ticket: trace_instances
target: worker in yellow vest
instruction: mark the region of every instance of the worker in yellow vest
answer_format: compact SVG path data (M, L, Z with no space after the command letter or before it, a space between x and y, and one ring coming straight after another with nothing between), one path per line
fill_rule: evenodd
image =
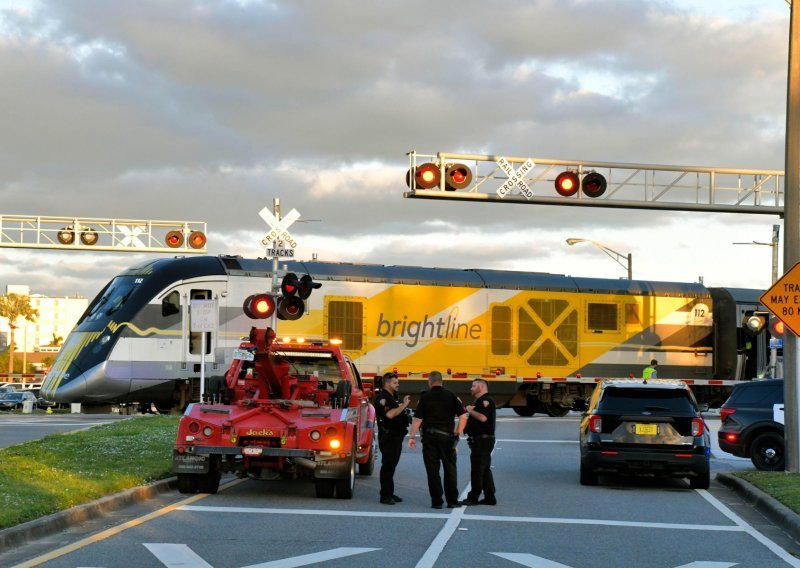
M643 377L645 380L650 379L657 379L657 368L658 362L655 358L650 361L650 365L643 370Z

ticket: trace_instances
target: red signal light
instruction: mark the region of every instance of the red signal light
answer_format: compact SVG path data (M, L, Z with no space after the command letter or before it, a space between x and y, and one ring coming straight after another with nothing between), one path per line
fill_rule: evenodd
M165 238L165 242L168 247L173 248L178 248L182 246L184 242L184 236L182 232L177 230L172 230L167 233Z
M441 171L438 165L429 162L417 166L412 170L407 173L406 178L407 183L411 188L411 175L413 171L415 185L416 189L430 189L439 186L441 178Z
M200 231L194 231L189 235L188 242L189 246L195 249L199 249L203 248L206 244L207 240L205 234Z
M555 180L555 188L558 194L565 197L569 197L576 194L580 187L580 181L577 174L566 170L558 175Z
M463 189L469 186L472 181L472 173L469 167L460 163L455 163L447 166L445 174L445 190L452 191Z
M773 338L783 338L785 331L785 326L784 322L778 319L773 317L771 318L769 330L770 334Z
M283 298L282 298L277 308L277 315L278 319L292 321L299 319L305 313L305 304L302 299L297 296L288 296Z
M275 301L271 295L265 293L252 295L245 299L243 306L243 310L246 316L252 319L264 319L272 316L276 308Z
M282 296L287 297L292 296L296 294L298 290L299 282L300 282L296 274L292 273L288 273L282 278L281 288Z
M582 181L581 188L583 192L587 197L596 198L601 196L606 190L607 186L607 182L604 176L596 172L591 172L585 176Z

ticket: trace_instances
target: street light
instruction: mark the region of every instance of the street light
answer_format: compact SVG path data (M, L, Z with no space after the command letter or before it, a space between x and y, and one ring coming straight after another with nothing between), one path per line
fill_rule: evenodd
M583 242L590 243L594 245L604 252L619 264L627 269L627 276L628 280L632 280L632 256L631 252L626 255L613 250L602 244L592 240L579 238L567 238L565 242L569 245L572 245ZM624 258L627 262L622 262Z
M747 242L734 242L735 245L763 245L772 247L772 283L776 282L778 278L778 249L780 225L773 225L772 241L768 243L755 241Z

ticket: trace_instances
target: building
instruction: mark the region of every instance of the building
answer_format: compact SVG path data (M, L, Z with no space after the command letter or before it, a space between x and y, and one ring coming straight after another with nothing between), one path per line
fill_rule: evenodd
M20 318L17 322L18 326L15 335L15 352L37 352L58 351L54 347L55 338L64 340L88 306L88 299L80 296L70 297L53 297L40 294L30 294L29 286L17 285L7 285L5 294L12 293L29 296L31 306L39 312L39 317L33 322L27 321ZM8 318L0 318L0 350L6 349L10 341L10 330Z

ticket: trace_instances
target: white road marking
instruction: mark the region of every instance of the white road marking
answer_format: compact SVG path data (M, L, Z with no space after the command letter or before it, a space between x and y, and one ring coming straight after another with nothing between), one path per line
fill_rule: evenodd
M527 553L512 553L490 552L490 554L497 556L518 564L532 568L572 568L566 565Z
M153 543L142 543L163 565L169 568L182 568L186 567L199 568L212 568L214 567L206 562L185 544Z

